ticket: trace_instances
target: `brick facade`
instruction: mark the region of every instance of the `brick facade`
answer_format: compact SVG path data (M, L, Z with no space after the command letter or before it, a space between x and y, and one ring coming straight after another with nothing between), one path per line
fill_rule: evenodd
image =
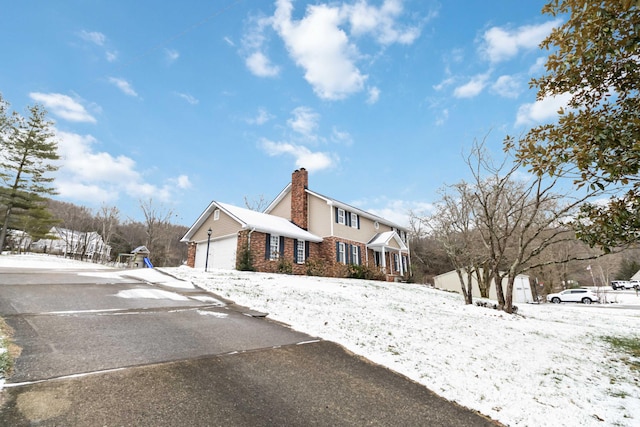
M238 235L238 239L236 257L236 268L239 268L242 258L243 251L246 251L247 245L250 239L251 265L255 271L264 272L290 272L297 275L306 275L310 273L309 268L316 265L321 259L320 243L307 242L309 246L309 254L305 262L301 264L295 262L294 251L294 245L295 239L288 238L284 238L284 248L283 255L276 260L271 260L266 256L267 238L268 234L260 232L251 232L247 230L241 230Z
M188 245L188 249L186 265L194 269L195 265L196 252L197 244L194 242L189 242Z
M306 189L308 188L308 172L303 168L300 169L293 172L291 184L291 221L299 227L305 230L308 230L308 205Z

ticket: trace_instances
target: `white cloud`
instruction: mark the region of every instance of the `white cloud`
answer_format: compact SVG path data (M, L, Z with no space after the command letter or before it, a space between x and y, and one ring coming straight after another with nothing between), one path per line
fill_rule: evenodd
M96 123L96 119L90 114L86 110L81 104L70 97L66 95L54 93L48 93L48 94L36 92L29 93L31 99L42 104L53 114L63 119L75 122L83 122Z
M402 0L385 0L380 7L370 6L366 0L360 0L352 6L345 6L345 10L354 35L373 34L379 43L385 45L389 45L394 43L407 44L413 43L420 36L420 28L415 26L399 29L396 20L403 12Z
M410 213L412 211L420 214L430 212L434 209L433 204L419 201L414 201L394 199L389 199L384 197L373 200L360 200L351 202L351 204L381 217L389 220L401 226L409 227Z
M457 98L471 98L476 96L480 94L486 85L489 76L488 72L484 74L476 75L470 81L463 85L458 87L454 91L454 96Z
M347 132L341 131L339 130L335 127L333 127L332 132L331 139L333 142L341 144L347 146L351 146L353 143L353 139L351 135Z
M57 130L56 134L59 142L58 149L60 160L59 176L56 180L56 186L61 196L69 198L96 203L117 200L122 192L133 198L138 199L142 196L151 196L163 201L170 201L178 189L183 190L191 186L188 176L184 175L171 179L161 187L145 182L141 173L137 171L137 166L134 160L126 156L114 156L106 152L99 152L94 150L94 145L98 142L92 135L81 135Z
M559 25L562 21L558 20L550 21L537 25L530 25L522 26L512 30L499 27L493 27L487 30L483 35L484 43L482 49L492 63L507 60L515 56L522 49L534 49L548 36L553 28Z
M134 89L132 87L130 83L123 79L112 77L108 79L110 83L114 85L121 90L124 94L135 97L138 97L138 95Z
M64 170L80 180L92 182L98 181L114 183L123 183L140 180L140 176L135 170L135 161L125 156L114 157L105 152L94 152L92 145L97 142L95 138L89 135L81 135L73 133L58 131L59 140L59 152Z
M235 47L235 43L228 37L226 36L222 38L224 39L223 40L230 46Z
M99 46L104 46L106 40L106 36L100 32L92 32L83 30L78 33L79 37L86 41L90 42Z
M184 93L176 92L176 95L183 99L187 102L192 105L197 105L199 102L199 100L191 95L189 94Z
M181 175L176 178L170 181L174 183L175 183L176 186L181 189L186 189L191 188L192 184L190 181L189 177L186 175Z
M333 166L334 161L329 154L321 152L313 152L306 147L288 143L280 143L271 141L263 138L260 145L270 156L277 156L285 154L292 155L295 159L295 163L296 167L303 167L312 172L327 169Z
M378 7L369 5L366 0L357 0L354 4L320 3L307 5L304 15L301 19L293 19L293 0L276 0L276 9L272 17L254 19L250 29L243 37L243 53L247 66L253 74L264 77L271 77L280 73L280 67L273 65L267 56L264 46L267 40L265 32L268 27L272 28L283 41L290 57L304 72L304 78L311 86L315 94L325 100L340 100L365 89L365 84L368 76L359 69L357 63L362 57L352 37L372 36L378 44L385 46L395 43L406 44L413 43L420 34L420 26L403 26L398 24L399 17L403 12L402 0L386 0ZM369 91L368 103L377 102L379 91L375 88ZM429 14L429 20L435 14Z
M545 70L545 66L547 58L545 57L538 57L535 62L529 69L529 74L538 74Z
M171 49L165 49L165 54L166 60L170 63L172 63L176 61L180 56L179 52L177 50Z
M367 76L362 74L355 64L358 54L357 49L349 40L346 34L339 26L344 18L339 8L325 5L311 5L307 7L305 18L298 21L292 21L292 12L293 6L291 0L278 0L276 10L273 19L273 26L284 41L290 55L299 67L305 69L305 78L319 97L323 99L333 100L342 99L363 89Z
M66 179L56 179L55 183L58 194L63 198L75 199L85 201L96 204L111 202L118 199L118 192L114 190L109 190L94 184L86 184Z
M106 58L108 62L114 62L117 60L118 56L118 52L116 51L107 51L105 54Z
M255 75L261 77L273 77L278 75L280 71L279 67L271 64L270 60L266 56L263 52L254 52L246 58L245 62L250 71Z
M106 49L107 47L107 37L103 33L83 30L77 33L80 38L101 48ZM118 54L117 50L104 50L105 57L108 62L113 62L117 60Z
M453 77L449 77L447 78L439 83L439 84L433 86L433 89L437 91L439 91L451 85L455 82L455 78Z
M440 126L444 124L447 120L449 116L449 110L447 109L443 109L440 114L436 120L435 124L438 126Z
M522 90L521 85L518 79L512 76L506 75L501 75L492 86L492 90L498 94L503 97L510 98L517 98Z
M367 99L367 103L370 104L375 104L379 99L380 94L380 90L376 87L371 87L369 90L369 94Z
M517 113L516 126L522 125L526 125L545 122L556 117L558 112L562 108L567 108L567 106L572 97L571 94L566 93L561 95L548 97L533 103L524 104L520 106Z
M270 120L274 118L274 116L270 114L267 110L263 108L259 108L258 111L257 115L253 118L247 119L248 124L262 125L266 123Z
M320 116L312 108L302 106L295 108L292 112L293 118L288 120L287 123L291 129L298 133L308 137L312 137L317 129Z

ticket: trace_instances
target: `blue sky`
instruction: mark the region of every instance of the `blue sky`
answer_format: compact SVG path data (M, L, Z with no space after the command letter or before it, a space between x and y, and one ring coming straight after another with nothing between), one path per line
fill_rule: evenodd
M211 200L244 206L244 198L272 200L289 181L293 171L302 166L310 171L310 189L405 224L408 210L428 211L441 187L469 177L462 155L476 139L487 137L489 147L499 153L505 134L519 135L541 121L552 120L563 99L536 100L535 92L527 87L531 77L542 73L546 53L538 48L539 42L561 21L540 13L544 0L435 1L425 0L352 0L348 1L234 0L163 2L143 0L58 0L54 2L26 0L3 4L0 16L0 50L4 53L0 72L0 91L18 112L36 102L43 104L54 119L62 162L56 177L58 199L97 208L104 204L119 207L123 218L141 219L140 200L152 199L156 206L175 212L174 223L190 226Z

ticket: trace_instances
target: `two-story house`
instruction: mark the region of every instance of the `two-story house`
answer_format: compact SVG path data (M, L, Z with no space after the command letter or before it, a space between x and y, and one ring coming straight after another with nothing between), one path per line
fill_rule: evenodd
M262 213L213 201L196 221L181 240L189 245L188 266L233 269L250 258L253 270L267 272L282 271L281 266L286 262L293 274L318 274L337 277L346 275L348 265L357 265L381 272L387 280L397 280L410 274L410 254L407 237L407 229L375 215L310 190L308 186L308 172L303 168L293 172L291 181Z

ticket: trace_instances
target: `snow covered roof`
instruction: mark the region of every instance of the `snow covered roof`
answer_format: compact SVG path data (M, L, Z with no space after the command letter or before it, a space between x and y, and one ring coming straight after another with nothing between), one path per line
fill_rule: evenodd
M219 209L234 219L241 225L243 229L247 229L291 238L313 242L321 242L322 238L303 229L297 226L285 218L227 204L213 201L180 241L188 242L195 233L206 221L211 216L215 209Z
M402 240L395 231L386 231L388 232L378 233L367 243L367 247L388 247L391 240L395 240L401 250L408 250L407 246L406 246Z
M311 233L297 226L288 220L284 218L231 205L222 203L217 203L218 206L227 213L234 217L247 229L254 229L261 232L280 235L286 237L315 242L321 242L322 238Z

